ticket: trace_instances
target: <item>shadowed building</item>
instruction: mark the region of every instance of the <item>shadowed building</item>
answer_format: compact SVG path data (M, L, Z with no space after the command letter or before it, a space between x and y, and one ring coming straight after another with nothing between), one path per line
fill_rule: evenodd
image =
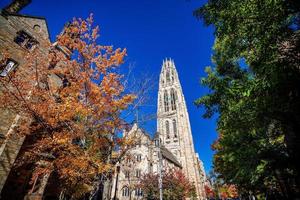
M45 55L47 55L45 48L49 46L49 35L46 22L44 18L17 14L19 10L31 2L29 1L14 1L2 11L1 9L0 20L0 51L3 57L3 53L7 53L9 57L6 63L2 63L0 67L0 79L3 79L13 73L22 73L23 70L27 70L22 66L26 61L26 56L29 52L38 51L45 52ZM20 116L8 109L2 107L0 118L0 192L1 192L19 152L25 138L14 135L13 130L14 126L16 126L20 118ZM0 96L4 89L2 83L0 86ZM22 177L22 173L20 171L20 178L24 179L27 177ZM4 59L1 56L0 59Z
M4 87L5 85L3 81L10 81L10 76L13 75L35 73L26 67L28 63L26 57L30 53L35 53L43 58L36 58L35 62L36 66L47 63L49 52L51 47L55 47L56 50L68 58L68 52L64 48L60 47L55 43L51 45L49 35L47 24L45 18L18 14L21 9L31 2L30 0L15 0L8 6L1 11L0 16L0 77L1 81L0 88L0 95L6 91ZM23 199L25 195L29 199L43 196L49 177L41 177L33 186L29 184L31 178L32 166L29 165L20 167L16 167L14 164L19 155L23 152L27 145L28 137L19 136L14 133L14 129L22 117L8 108L0 107L0 183L0 199ZM48 74L49 82L56 89L63 85L63 81L59 74ZM56 64L61 66L61 61ZM36 79L31 82L35 84ZM8 58L3 56L8 54Z

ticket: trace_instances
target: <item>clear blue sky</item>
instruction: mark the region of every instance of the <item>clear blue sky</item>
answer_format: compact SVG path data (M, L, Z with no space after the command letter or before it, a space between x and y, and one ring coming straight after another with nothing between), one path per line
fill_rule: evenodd
M32 0L32 4L22 10L21 13L36 16L42 16L46 18L52 41L54 41L56 35L60 33L65 23L75 17L87 18L90 13L94 13L95 23L100 26L101 36L99 42L106 45L112 45L116 47L127 48L127 56L125 65L134 64L135 74L140 74L149 73L158 79L162 61L166 57L174 59L185 96L190 118L195 147L204 163L206 171L210 171L213 153L210 147L212 142L216 138L215 119L206 120L201 117L203 110L197 108L193 103L194 100L208 92L207 89L203 88L199 83L200 78L205 76L204 67L211 64L212 47L214 39L212 27L204 27L202 22L198 21L193 16L191 12L205 3L205 1L199 0L85 0ZM154 120L141 124L148 132L153 133L156 129L156 121ZM157 96L158 84L151 93L151 105L157 105ZM156 107L141 108L140 115L144 113L156 113ZM9 2L9 0L2 0L0 3L1 8Z

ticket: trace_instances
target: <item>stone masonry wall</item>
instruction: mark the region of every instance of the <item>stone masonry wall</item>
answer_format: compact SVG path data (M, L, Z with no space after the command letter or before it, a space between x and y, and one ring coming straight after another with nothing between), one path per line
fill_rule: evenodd
M2 12L0 15L0 53L8 53L10 59L14 60L18 63L17 67L13 73L17 73L23 70L27 70L23 66L26 56L29 51L15 43L14 40L17 34L17 32L22 30L30 35L39 42L38 47L33 51L40 51L45 52L45 56L47 56L45 47L49 44L49 37L46 23L44 19L14 14L9 14ZM15 113L8 109L2 108L0 111L0 179L0 193L5 183L6 179L22 145L25 137L18 137L14 135L7 137L7 135L13 124L18 122L18 117ZM0 96L4 90L2 85L0 85ZM1 56L0 59L4 59Z

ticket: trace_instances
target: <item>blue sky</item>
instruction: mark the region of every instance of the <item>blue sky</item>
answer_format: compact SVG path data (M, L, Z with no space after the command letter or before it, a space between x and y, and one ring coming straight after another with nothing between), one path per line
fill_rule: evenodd
M47 20L52 41L54 41L56 35L60 33L65 23L75 17L80 17L84 18L88 17L90 13L94 13L95 24L100 26L100 35L99 43L116 47L127 48L127 55L124 66L134 65L134 72L136 76L148 74L158 79L162 61L166 57L174 59L186 100L190 118L195 147L204 163L206 171L210 171L213 153L210 147L212 142L216 137L216 125L215 119L202 119L203 110L196 107L193 103L194 100L208 92L208 90L200 85L199 81L201 77L205 76L204 68L211 64L212 47L214 40L213 31L213 27L206 27L192 15L193 10L203 5L206 1L198 0L98 0L42 0L44 1L32 0L32 4L23 9L20 13L36 16L44 16ZM146 113L155 113L156 111L158 85L156 85L150 93L151 99L148 107L141 108L139 112L141 116ZM156 121L152 120L140 124L150 133L154 133L156 129ZM2 0L0 3L1 8L9 2L9 0Z

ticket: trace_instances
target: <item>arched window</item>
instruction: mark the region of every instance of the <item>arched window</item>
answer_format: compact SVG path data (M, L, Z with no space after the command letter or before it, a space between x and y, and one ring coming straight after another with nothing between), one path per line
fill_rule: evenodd
M176 110L176 98L175 91L172 87L171 92L171 108L172 110Z
M166 123L166 138L169 139L170 137L170 132L169 121L164 122Z
M140 178L141 176L141 170L140 169L136 169L135 174L136 174L136 178Z
M172 77L171 75L172 82L174 82L174 78L175 80L174 75L174 70L172 70Z
M127 197L130 196L130 191L128 187L126 185L122 190L122 195L123 197Z
M173 124L174 137L177 138L177 126L176 121L174 118L172 122Z
M164 91L164 104L165 112L168 112L169 110L169 106L168 95L167 91Z
M170 81L170 74L169 70L167 70L166 75L166 83L169 83Z
M156 139L154 142L155 142L155 146L158 147L159 145L159 140Z
M159 96L159 103L161 110L162 108L162 98L160 94Z
M137 188L136 190L135 188L135 196L143 196L143 193L141 188Z
M128 170L124 171L125 177L125 178L129 178L130 174L130 173Z

